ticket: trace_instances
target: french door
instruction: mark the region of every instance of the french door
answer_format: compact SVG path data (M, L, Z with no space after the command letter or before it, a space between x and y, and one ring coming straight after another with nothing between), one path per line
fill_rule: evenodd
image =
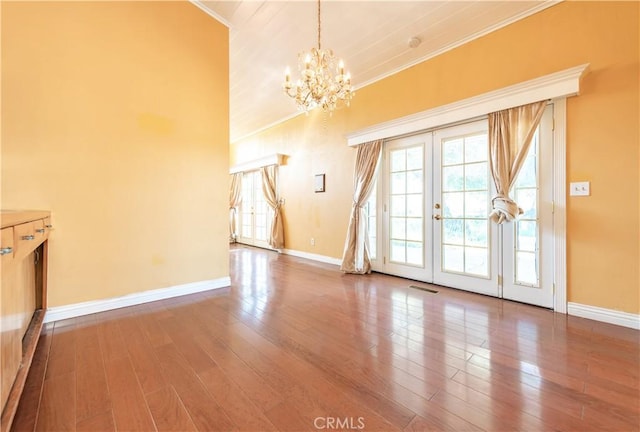
M486 120L434 131L433 148L434 159L433 170L433 186L435 201L432 210L434 245L433 256L434 266L433 283L463 289L494 296L499 296L498 273L498 227L490 222L488 217L491 211L492 183L489 169L488 140L488 124Z
M432 246L432 236L427 232L430 227L428 211L431 201L429 182L425 174L429 172L426 168L431 162L427 151L430 147L431 133L427 133L386 142L383 159L383 179L379 184L382 189L382 232L379 238L383 241L381 262L372 263L374 269L387 273L419 280L431 279L432 267L430 250Z
M260 171L243 172L241 193L242 199L240 207L240 225L238 242L260 247L269 248L268 239L268 230L271 220L271 214L262 190L262 177Z
M548 106L543 115L540 126L533 139L525 162L520 172L512 191L512 196L524 212L515 222L502 226L503 243L503 276L502 293L504 298L551 308L554 306L554 274L553 201L553 128L553 106Z
M383 152L377 190L368 204L370 242L373 250L372 268L377 271L413 279L553 308L552 163L552 109L550 105L544 116L511 195L525 212L517 221L499 226L489 220L491 200L495 193L489 167L487 119L387 141Z

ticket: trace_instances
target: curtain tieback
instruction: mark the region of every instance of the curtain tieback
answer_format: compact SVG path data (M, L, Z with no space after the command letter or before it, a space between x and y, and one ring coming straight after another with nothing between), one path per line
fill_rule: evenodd
M517 203L506 195L499 194L492 198L492 205L493 209L489 217L494 222L501 225L505 220L509 222L517 218L518 215L523 214L523 210L518 207Z

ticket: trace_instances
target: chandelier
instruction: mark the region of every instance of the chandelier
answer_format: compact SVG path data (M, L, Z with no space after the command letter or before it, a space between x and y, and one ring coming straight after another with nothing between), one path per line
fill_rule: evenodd
M348 106L355 93L352 89L350 73L346 73L342 59L337 62L331 49L321 49L321 33L320 0L318 0L318 15L317 48L312 48L310 52L303 52L298 55L298 66L301 76L294 85L291 80L290 70L287 66L283 86L284 92L296 102L298 109L308 112L318 106L331 113L336 109L344 105Z

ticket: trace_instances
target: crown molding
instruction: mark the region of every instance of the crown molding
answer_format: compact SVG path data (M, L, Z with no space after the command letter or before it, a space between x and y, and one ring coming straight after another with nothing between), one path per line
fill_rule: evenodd
M200 0L189 0L189 2L196 6L204 12L218 21L224 25L231 30L232 26L231 23L215 12L210 9Z

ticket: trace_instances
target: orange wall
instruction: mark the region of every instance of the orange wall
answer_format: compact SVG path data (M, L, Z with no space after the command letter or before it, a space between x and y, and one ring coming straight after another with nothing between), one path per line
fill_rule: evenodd
M2 207L50 209L55 227L50 242L49 306L58 306L224 277L228 274L228 209L228 29L187 2L2 2Z
M350 108L336 113L330 118L321 112L299 117L231 145L232 163L242 162L268 153L279 152L290 155L287 165L281 168L282 194L287 201L284 208L286 248L333 257L341 257L351 201L352 175L356 151L347 148L345 135L358 129L459 100L585 63L591 63L590 72L582 81L581 96L568 99L567 140L567 181L591 181L591 197L567 197L568 277L568 301L635 313L640 312L639 240L640 236L639 121L639 2L564 2L546 10L359 90ZM327 173L327 193L313 194L312 173ZM316 237L316 246L310 246L310 237Z

